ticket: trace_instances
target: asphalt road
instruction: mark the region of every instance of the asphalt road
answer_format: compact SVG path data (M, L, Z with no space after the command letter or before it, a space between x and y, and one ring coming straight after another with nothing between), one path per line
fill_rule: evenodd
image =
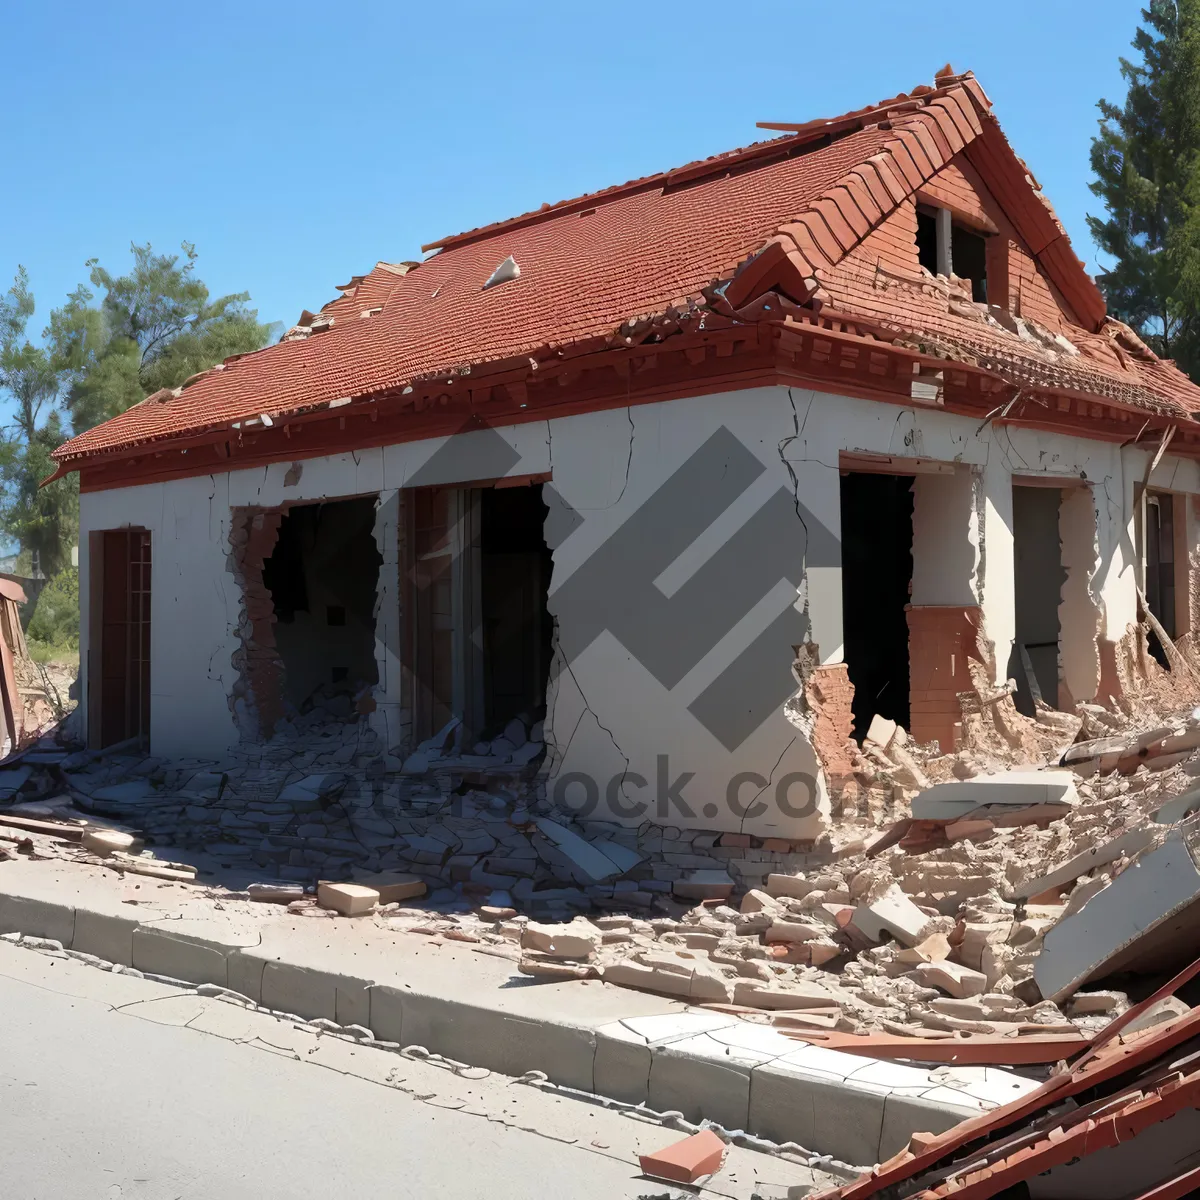
M58 966L93 972L95 996L64 995L41 984L0 976L0 1193L7 1200L253 1200L433 1197L633 1197L647 1189L629 1163L459 1111L438 1108L395 1089L176 1024L161 1024L115 1007L101 985L121 982L102 972L59 961ZM234 1009L235 1016L282 1024ZM5 947L6 955L41 956Z
M680 1135L658 1125L482 1070L456 1069L322 1034L312 1027L216 999L0 941L0 1200L393 1200L447 1198L608 1200L668 1194L669 1187L640 1177L636 1155L676 1142ZM724 1166L699 1194L704 1200L784 1197L789 1184L821 1182L808 1168L760 1153L730 1147Z

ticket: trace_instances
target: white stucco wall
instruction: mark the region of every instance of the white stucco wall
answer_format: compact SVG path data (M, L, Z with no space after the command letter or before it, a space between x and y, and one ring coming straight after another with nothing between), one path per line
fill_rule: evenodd
M971 468L963 466L948 474L918 474L913 481L913 570L911 596L913 605L945 606L966 606L978 604L979 523L974 494L978 476Z
M82 495L82 533L134 524L152 533L152 747L158 755L221 755L237 737L228 705L239 598L226 562L230 508L381 493L379 544L394 543L394 492L405 487L552 472L547 540L555 555L550 604L571 659L552 681L550 728L556 781L575 776L560 792L574 806L594 790L625 808L627 818L796 837L818 833L827 801L819 788L813 814L801 776L818 774L812 750L782 712L792 641L811 638L826 663L842 659L838 453L843 450L933 459L963 466L942 488L972 507L944 547L957 564L952 603L970 603L978 592L1002 672L1013 640L1011 504L1013 474L1084 475L1095 488L1099 561L1091 586L1103 609L1103 634L1119 638L1135 617L1131 498L1146 466L1145 452L1076 438L985 426L970 418L794 389L764 388L563 418L305 461L297 482L285 483L289 464ZM380 726L389 737L398 721L398 628L388 615L380 625ZM1196 465L1167 457L1155 473L1154 486L1200 491ZM759 792L769 801L787 775L792 789L747 820L729 806L729 788L743 806ZM751 711L767 674L779 696L761 716ZM382 587L398 587L397 566L385 551ZM920 587L942 594L926 571ZM80 537L86 577L88 538Z

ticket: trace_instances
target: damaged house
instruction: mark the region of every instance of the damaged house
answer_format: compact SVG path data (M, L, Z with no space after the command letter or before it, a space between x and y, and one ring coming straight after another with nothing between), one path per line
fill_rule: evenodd
M931 85L832 120L770 126L780 137L431 243L422 263L380 263L268 349L231 359L73 439L57 450L58 474L80 472L82 723L95 748L146 737L154 755L217 759L239 744L266 742L320 708L376 730L390 770L419 773L449 752L479 768L541 766L547 797L578 815L802 841L822 835L871 719L882 716L946 753L968 742L989 704L1024 713L1121 699L1164 680L1200 618L1192 566L1200 537L1200 391L1107 311L1034 178L1009 145L977 80L945 71Z

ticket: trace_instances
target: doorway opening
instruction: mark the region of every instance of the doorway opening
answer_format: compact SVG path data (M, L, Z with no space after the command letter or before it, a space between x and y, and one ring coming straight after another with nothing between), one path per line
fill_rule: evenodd
M91 639L89 681L89 745L102 749L134 738L148 745L150 725L150 680L151 562L150 532L139 529L124 529L90 534L91 573Z
M552 649L553 623L547 604L552 562L543 529L548 512L539 483L510 486L413 489L405 494L405 662L411 698L414 745L431 737L455 718L463 722L463 745L491 741L516 717L528 728L544 717Z
M1176 536L1178 499L1172 493L1147 491L1145 495L1144 516L1145 538L1145 593L1147 605L1170 639L1175 642L1181 632L1177 609L1177 574ZM1149 649L1161 666L1170 671L1169 659L1156 632L1150 630L1148 639Z
M909 634L906 609L910 602L913 567L913 481L911 476L848 471L840 476L842 549L843 642L848 674L853 687L853 735L860 743L876 713L908 728L910 724Z
M1015 637L1007 675L1018 682L1014 701L1019 711L1028 716L1036 715L1035 701L1042 701L1052 707L1058 706L1061 628L1060 609L1063 585L1067 577L1062 560L1060 525L1061 492L1058 488L1013 485L1014 599Z
M500 733L512 719L519 716L528 727L544 716L554 625L546 604L553 561L542 530L549 511L543 500L541 485L479 490L482 642L483 646L484 734Z
M348 717L353 710L353 698L379 681L375 650L375 604L381 558L374 536L376 497L368 496L346 500L290 506L283 514L273 550L263 563L262 578L274 608L276 649L283 664L282 698L300 714L322 706Z

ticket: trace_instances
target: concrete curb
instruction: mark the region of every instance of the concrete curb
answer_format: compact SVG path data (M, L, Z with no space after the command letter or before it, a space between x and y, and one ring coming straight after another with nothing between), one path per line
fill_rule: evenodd
M251 935L209 920L150 920L108 901L71 902L47 897L44 884L5 879L0 898L0 931L54 939L70 949L150 974L232 989L268 1009L370 1029L379 1038L513 1076L541 1070L555 1084L720 1125L850 1162L871 1165L902 1149L916 1130L937 1133L1034 1088L1033 1082L990 1067L924 1068L871 1059L798 1043L771 1028L606 985L543 984L512 974L511 964L475 955L483 962L374 962L369 973L344 962L347 952L292 927L272 924Z

